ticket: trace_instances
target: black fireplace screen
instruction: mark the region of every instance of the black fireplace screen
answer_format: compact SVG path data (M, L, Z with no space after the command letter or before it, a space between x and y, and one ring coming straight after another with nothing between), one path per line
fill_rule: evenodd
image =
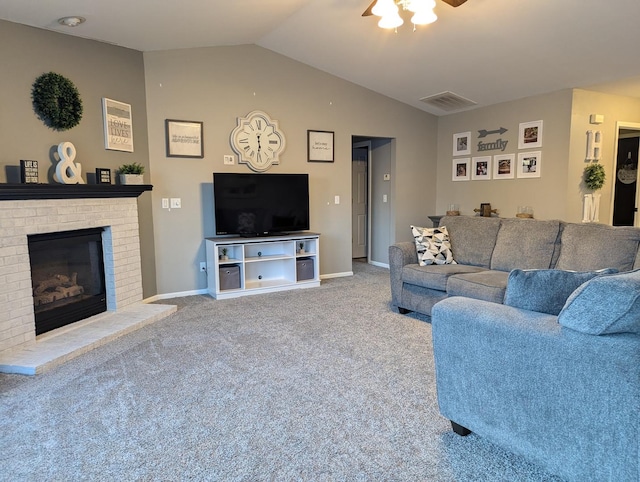
M34 235L28 237L29 254L30 258L36 330L37 335L75 322L106 311L106 299L104 267L102 245L102 228L89 229Z

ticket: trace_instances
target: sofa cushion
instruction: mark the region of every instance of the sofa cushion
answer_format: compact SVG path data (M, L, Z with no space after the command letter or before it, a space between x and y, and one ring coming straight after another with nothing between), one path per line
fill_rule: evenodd
M421 266L417 264L410 264L404 266L402 270L402 282L436 290L445 291L447 286L447 279L451 276L463 273L474 273L486 270L480 267L457 264L443 265L431 265Z
M432 228L427 228L411 226L411 230L415 241L418 261L421 266L436 264L438 265L451 264L456 264L452 254L447 228L444 226Z
M447 294L450 296L461 296L498 303L503 303L508 277L508 273L502 271L487 270L476 273L458 274L450 277L447 283Z
M497 217L465 216L445 216L440 220L440 224L446 226L448 230L453 255L457 262L461 264L480 266L488 269L490 267L491 257L496 241L501 219Z
M515 218L511 219L503 219L497 237L491 260L491 269L505 271L510 271L514 269L546 269L550 268L560 228L560 222L556 220L546 221Z
M598 276L583 284L571 294L558 317L558 321L561 325L583 333L597 335L619 333L631 333L640 334L640 270L636 270L605 276Z
M559 314L568 298L580 285L599 275L617 273L616 269L610 269L597 271L581 272L550 269L543 269L527 270L515 269L509 273L505 296L504 304L518 308L555 315Z
M588 224L566 223L562 232L560 254L555 267L558 269L584 271L601 269L611 267L623 271L632 270L640 242L640 230L632 227L615 227L598 224Z

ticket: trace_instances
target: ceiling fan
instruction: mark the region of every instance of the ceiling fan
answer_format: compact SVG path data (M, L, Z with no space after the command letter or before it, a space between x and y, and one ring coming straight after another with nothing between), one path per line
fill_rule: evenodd
M468 0L441 0L444 2L452 6L453 7L457 7L465 3ZM377 0L374 0L369 6L363 13L362 16L369 16L373 15L372 10L375 5L377 2ZM401 3L397 1L396 1L396 3Z

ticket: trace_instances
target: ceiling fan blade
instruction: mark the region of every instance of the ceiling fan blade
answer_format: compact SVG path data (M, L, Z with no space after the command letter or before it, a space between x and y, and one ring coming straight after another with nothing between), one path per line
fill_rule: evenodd
M369 6L363 13L362 16L369 16L373 15L372 12L372 10L377 0L373 0L373 1Z

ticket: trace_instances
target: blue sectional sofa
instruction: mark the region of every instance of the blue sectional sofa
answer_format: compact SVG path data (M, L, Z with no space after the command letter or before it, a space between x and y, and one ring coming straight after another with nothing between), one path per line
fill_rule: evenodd
M451 296L461 296L499 303L503 302L509 273L514 269L554 269L585 271L613 268L623 272L640 267L640 228L616 227L599 224L570 223L556 220L542 220L471 216L444 216L439 225L447 228L455 264L419 266L415 242L400 242L389 247L389 258L392 305L402 313L413 311L429 315L433 306L438 302Z
M454 432L463 435L474 433L527 458L563 478L572 481L640 481L640 229L565 222L459 216L442 218L440 225L447 227L454 264L419 265L415 242L396 244L389 248L392 303L400 312L415 311L431 316L438 402L441 413L451 421Z
M451 420L454 431L465 436L471 431L531 460L567 480L584 481L638 482L640 476L640 269L629 272L597 276L578 287L569 297L558 315L519 308L528 298L516 291L527 288L527 282L513 289L510 279L506 302L515 301L515 306L453 296L436 304L432 311L432 328L438 402L441 414ZM564 287L546 282L546 291L550 299Z

